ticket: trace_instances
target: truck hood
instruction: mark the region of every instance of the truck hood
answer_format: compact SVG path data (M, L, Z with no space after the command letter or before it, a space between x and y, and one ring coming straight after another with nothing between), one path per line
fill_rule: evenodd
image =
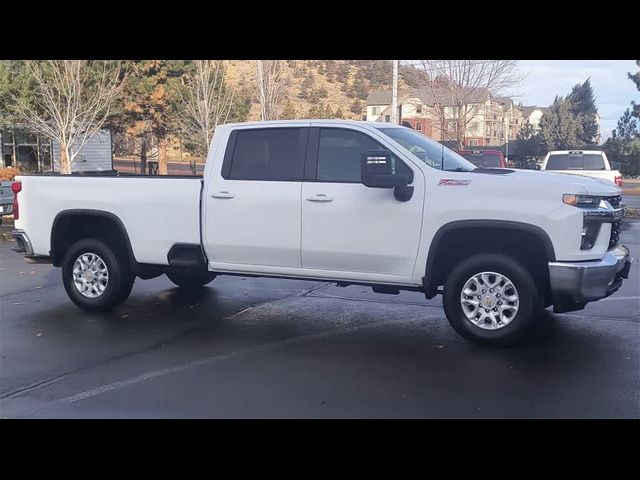
M512 173L501 175L496 175L510 180L519 186L527 185L530 188L543 190L550 189L557 191L562 190L562 193L569 193L607 196L622 195L622 190L610 182L605 180L592 178L585 176L572 174L530 170L512 170ZM477 175L485 176L485 173L477 173Z

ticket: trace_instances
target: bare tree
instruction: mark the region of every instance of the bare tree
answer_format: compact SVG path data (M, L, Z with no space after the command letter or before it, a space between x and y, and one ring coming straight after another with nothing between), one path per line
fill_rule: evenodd
M198 60L194 62L195 68L193 73L186 81L185 91L181 95L182 103L176 115L177 125L185 143L192 145L199 154L207 154L216 126L228 121L235 94L235 86L231 89L227 88L224 78L224 68L221 61L205 60Z
M290 84L290 79L284 75L284 66L282 61L274 60L258 60L256 63L257 94L261 109L261 120L271 120L278 119L280 104Z
M481 111L482 105L488 96L515 95L515 90L525 78L518 70L518 62L513 60L422 60L417 62L417 66L426 74L423 80L425 89L429 97L431 107L442 130L442 139L452 139L457 141L461 147L471 120Z
M60 145L60 173L70 174L73 160L90 138L102 128L122 90L125 76L121 71L120 64L106 61L66 60L58 61L26 61L27 69L35 85L35 100L31 103L16 97L16 114L29 130L58 141Z

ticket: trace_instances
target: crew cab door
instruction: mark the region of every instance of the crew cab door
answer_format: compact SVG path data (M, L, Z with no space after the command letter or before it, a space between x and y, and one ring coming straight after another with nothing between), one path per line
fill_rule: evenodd
M395 170L412 176L413 196L409 201L403 202L394 198L394 189L366 187L361 180L361 162L364 151L388 147L365 131L359 131L353 128L313 127L310 133L305 178L302 190L302 268L355 273L359 279L384 280L383 276L394 276L398 282L411 278L416 259L422 224L424 196L424 181L422 172L394 155Z
M239 128L230 132L224 153L217 153L203 193L204 210L203 217L203 243L211 269L242 271L266 266L300 268L301 204L300 199L308 128L295 126L291 127L257 128Z

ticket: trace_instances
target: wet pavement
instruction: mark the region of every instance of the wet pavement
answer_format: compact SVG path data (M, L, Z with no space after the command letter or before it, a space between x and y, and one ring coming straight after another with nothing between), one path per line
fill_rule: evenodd
M448 325L438 297L428 301L418 292L402 292L398 296L378 294L363 286L339 287L332 283L219 276L206 288L189 292L180 291L165 276L145 281L137 279L130 299L112 313L84 313L68 300L61 283L60 270L47 265L29 265L10 249L10 222L0 227L0 418L155 418L162 417L265 418L576 418L640 418L640 268L634 263L630 278L614 296L567 315L545 312L533 337L520 346L498 349L478 347L459 337ZM622 238L636 256L640 255L640 222L627 222Z

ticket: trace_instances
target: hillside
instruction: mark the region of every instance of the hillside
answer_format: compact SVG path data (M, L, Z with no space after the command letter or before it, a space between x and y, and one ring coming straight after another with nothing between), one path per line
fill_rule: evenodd
M384 60L374 61L339 60L324 61L302 60L283 61L285 68L285 76L289 78L288 98L283 102L280 118L294 119L299 118L335 118L360 119L366 104L366 99L370 91L377 89L391 89L392 68L391 61ZM235 60L224 61L227 81L235 85L249 93L255 83L255 61ZM253 99L247 120L258 120L260 115L258 102ZM412 69L403 66L403 76L407 78L415 78L417 73L405 71ZM401 77L399 87L405 86L405 82Z

